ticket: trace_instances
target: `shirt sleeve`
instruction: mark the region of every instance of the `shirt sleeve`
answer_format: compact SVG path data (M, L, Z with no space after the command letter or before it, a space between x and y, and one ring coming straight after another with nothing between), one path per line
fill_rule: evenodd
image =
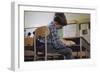
M51 28L50 29L52 38L51 36L51 42L53 46L53 47L58 49L59 48L65 48L66 46L60 39L58 35L57 29L53 27Z

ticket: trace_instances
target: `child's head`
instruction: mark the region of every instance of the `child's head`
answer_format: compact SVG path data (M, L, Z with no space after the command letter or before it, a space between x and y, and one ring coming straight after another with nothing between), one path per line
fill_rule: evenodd
M67 25L67 21L65 16L64 13L55 13L54 22L57 26L59 28L63 27L63 26Z

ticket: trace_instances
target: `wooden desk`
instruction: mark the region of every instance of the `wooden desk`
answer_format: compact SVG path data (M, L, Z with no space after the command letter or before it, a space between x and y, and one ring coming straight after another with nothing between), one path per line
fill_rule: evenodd
M90 58L90 44L82 37L65 37L62 39L69 40L75 42L75 45L68 46L73 50L73 53L77 52L77 54L76 58Z

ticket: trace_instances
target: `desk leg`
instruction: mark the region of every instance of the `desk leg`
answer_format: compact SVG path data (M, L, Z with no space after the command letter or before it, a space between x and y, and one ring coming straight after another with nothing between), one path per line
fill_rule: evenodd
M47 60L47 37L45 35L45 60Z
M36 61L36 37L34 33L34 61Z
M82 58L82 39L80 37L80 58Z

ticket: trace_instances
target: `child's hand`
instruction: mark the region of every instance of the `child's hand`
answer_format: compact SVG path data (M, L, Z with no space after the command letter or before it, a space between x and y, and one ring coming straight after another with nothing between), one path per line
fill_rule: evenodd
M67 46L75 45L75 42L67 40L61 39L60 39L62 42L63 43Z

